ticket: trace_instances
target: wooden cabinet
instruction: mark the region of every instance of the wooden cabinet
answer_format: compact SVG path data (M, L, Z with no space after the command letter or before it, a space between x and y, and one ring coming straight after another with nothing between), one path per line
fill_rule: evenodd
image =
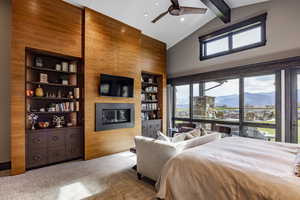
M157 132L160 131L161 131L162 127L162 120L145 120L143 121L142 122L142 136L154 138L156 139L157 137Z
M83 107L84 103L83 96L83 76L82 59L74 57L36 49L26 48L25 53L26 60L25 65L26 77L25 75L26 95L25 101L26 105L26 168L29 169L60 162L79 158L83 156ZM32 124L33 117L37 123ZM49 126L43 127L43 123L48 125Z
M26 166L27 169L39 167L46 165L79 158L83 157L83 139L82 128L72 127L68 128L64 128L56 130L46 130L48 129L28 131L27 138L27 147Z
M163 87L162 76L163 75L157 75L150 73L143 72L142 75L142 91L141 96L142 102L142 136L154 138L156 139L157 137L157 133L158 131L162 131L162 116L163 116L161 111L162 105L162 96L163 98L162 91L159 89Z

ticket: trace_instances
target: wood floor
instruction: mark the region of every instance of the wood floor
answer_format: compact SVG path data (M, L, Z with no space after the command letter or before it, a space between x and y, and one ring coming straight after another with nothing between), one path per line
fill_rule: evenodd
M16 176L6 176L9 171L4 171L0 172L0 200L5 200L9 199L14 200L74 200L78 199L99 200L155 200L155 186L147 182L137 180L135 171L130 168L135 164L136 160L135 155L129 152L126 152L87 161L78 161L66 163L34 170L32 170L24 174Z

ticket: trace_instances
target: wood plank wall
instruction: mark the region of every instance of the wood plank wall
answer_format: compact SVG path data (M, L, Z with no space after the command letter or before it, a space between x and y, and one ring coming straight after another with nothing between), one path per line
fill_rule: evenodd
M15 175L25 172L25 47L30 47L73 56L81 57L82 53L82 44L81 40L82 30L82 10L72 6L59 0L12 0L12 34L11 57L11 144L11 159L12 167L11 174Z
M126 150L134 146L134 136L139 135L141 128L141 72L139 64L141 32L138 30L106 16L89 9L85 9L85 35L84 39L85 47L84 55L85 65L85 137L85 158L89 159ZM135 128L130 128L95 132L95 102L108 103L131 103L135 104ZM99 92L100 73L134 78L134 98L122 98L100 97Z
M164 132L166 128L166 45L163 43L145 36L138 30L106 16L88 9L82 10L72 6L59 0L12 0L12 32L11 65L11 155L12 167L11 174L15 175L25 172L25 47L29 47L58 53L78 57L83 57L85 60L85 159L90 159L126 150L133 146L133 136L141 134L141 100L140 96L141 88L141 71L164 75L162 92L163 90ZM135 119L135 127L130 129L122 129L109 131L95 132L95 102L122 103L134 103L136 112ZM135 80L135 89L134 98L115 98L99 97L99 77L100 73L106 73L116 75L133 77Z

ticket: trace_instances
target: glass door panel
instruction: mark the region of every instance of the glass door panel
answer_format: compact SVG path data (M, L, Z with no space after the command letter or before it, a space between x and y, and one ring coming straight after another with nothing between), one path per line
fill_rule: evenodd
M189 102L190 94L190 85L182 85L178 86L175 86L175 117L178 118L189 118L190 116L190 100Z
M244 80L244 109L245 107L244 113L244 117L245 121L249 122L260 123L271 124L275 124L276 120L276 111L275 106L276 96L276 92L275 73L270 75L258 76L246 78Z
M296 106L297 111L296 113L297 129L295 137L297 138L297 141L296 141L299 145L300 143L300 122L299 124L300 120L300 89L299 91L300 87L300 75L298 72L297 77L297 86L296 95L297 99L296 103L297 101Z

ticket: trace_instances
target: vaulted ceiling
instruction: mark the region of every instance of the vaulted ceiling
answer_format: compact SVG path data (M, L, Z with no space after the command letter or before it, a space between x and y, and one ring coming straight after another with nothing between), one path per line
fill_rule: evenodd
M168 15L155 24L150 22L161 13L167 10L171 3L169 0L64 0L75 5L89 8L104 14L136 28L141 30L144 34L165 42L170 47L174 45L216 17L214 13L210 10L204 15L195 14L191 15L185 15L184 17ZM262 2L266 1L268 0L225 0L231 8L235 8ZM179 0L180 6L199 7L207 8L200 0Z

